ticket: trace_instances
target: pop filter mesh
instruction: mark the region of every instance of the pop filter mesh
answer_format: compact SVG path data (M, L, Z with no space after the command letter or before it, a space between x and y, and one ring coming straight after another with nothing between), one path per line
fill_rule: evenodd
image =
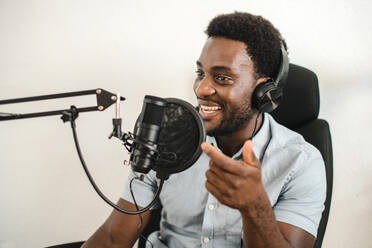
M179 172L185 170L193 164L201 154L200 144L205 140L205 133L203 123L196 109L190 104L179 99L167 98L168 103L165 111L160 132L158 146L160 154L160 158L156 165L155 170L160 169L169 173Z
M156 143L157 145L157 157L150 168L163 175L167 175L185 170L195 163L200 156L202 152L200 145L206 138L206 134L202 119L194 106L187 102L176 98L165 98L166 104L164 111L156 111L153 109L149 110L149 119L146 123L154 123L154 119L158 121L156 125L161 123L159 136ZM142 122L143 113L141 113L136 122L134 132L136 135L139 127ZM148 98L158 98L153 96L145 96ZM145 106L151 105L150 103ZM143 154L147 154L145 151Z

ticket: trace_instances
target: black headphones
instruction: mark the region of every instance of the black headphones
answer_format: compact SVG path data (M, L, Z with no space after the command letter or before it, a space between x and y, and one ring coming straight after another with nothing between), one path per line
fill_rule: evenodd
M289 67L289 61L287 53L283 45L281 45L281 61L280 68L275 80L271 79L257 86L254 91L252 95L252 106L257 109L261 112L270 112L279 106L281 99L283 95L283 89L287 79Z

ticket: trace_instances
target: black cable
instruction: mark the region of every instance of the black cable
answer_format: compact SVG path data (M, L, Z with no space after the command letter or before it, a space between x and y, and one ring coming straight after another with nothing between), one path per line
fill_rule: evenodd
M150 209L155 203L158 198L163 186L164 180L165 179L161 179L157 190L154 199L149 204L149 205L140 210L134 211L129 211L122 208L118 206L107 198L100 190L94 181L86 165L80 149L80 148L76 132L76 127L75 122L72 118L71 121L71 127L73 132L73 136L78 155L84 170L90 182L95 190L102 199L108 204L118 211L127 214L131 215L140 214Z
M141 180L140 179L140 177L133 177L130 181L130 182L129 186L131 195L133 200L133 202L135 206L137 211L139 210L139 208L134 196L134 194L132 188L132 184L135 179ZM138 214L140 221L140 223L137 228L139 230L141 227L143 223L142 215L140 214Z
M133 177L130 182L130 192L134 203L137 211L139 210L139 208L135 199L132 188L132 182L136 179L141 180L141 178L139 177ZM144 235L140 234L139 237L143 239L144 240L146 241L144 242L149 242L152 248L153 246L153 245L151 241L147 239ZM140 214L138 214L138 215L140 219L140 223L137 228L138 228L139 231L143 223L142 215Z
M141 234L140 233L140 238L144 239L146 243L147 242L150 243L150 244L152 248L154 247L152 242L146 238L146 237Z
M254 128L252 134L250 138L250 140L253 138L256 133L256 130L259 117L262 113L263 112L259 111L256 117Z
M18 116L19 114L14 113L10 113L0 112L0 117L7 117L14 116Z

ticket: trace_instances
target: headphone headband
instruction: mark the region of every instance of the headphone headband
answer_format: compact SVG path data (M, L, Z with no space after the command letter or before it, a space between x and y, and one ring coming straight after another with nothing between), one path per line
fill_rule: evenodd
M274 82L275 85L279 87L283 87L286 82L288 74L289 66L289 61L288 54L282 43L281 44L281 62L279 71L276 78Z

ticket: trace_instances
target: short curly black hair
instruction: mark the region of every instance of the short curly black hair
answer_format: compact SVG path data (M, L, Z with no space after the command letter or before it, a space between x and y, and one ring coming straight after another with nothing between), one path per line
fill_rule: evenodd
M254 64L256 75L256 77L268 77L275 79L279 70L281 59L281 43L287 51L287 46L279 31L272 25L272 23L260 16L256 16L248 13L240 12L235 12L230 14L224 14L216 16L215 18L211 20L205 32L209 37L222 37L233 40L244 42L247 47L247 52Z

